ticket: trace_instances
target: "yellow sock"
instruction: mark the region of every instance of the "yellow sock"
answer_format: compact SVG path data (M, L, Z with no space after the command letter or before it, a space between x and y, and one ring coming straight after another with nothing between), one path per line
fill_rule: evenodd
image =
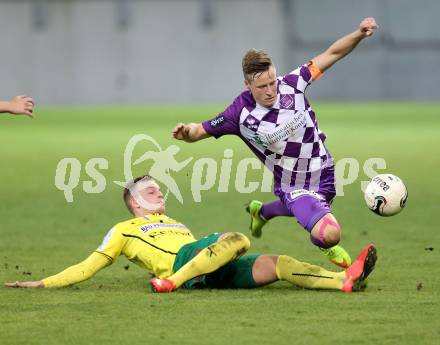
M240 233L231 233L223 239L213 244L202 250L193 258L167 279L171 280L177 288L187 281L195 277L215 271L226 264L238 258L248 250L250 246L250 242L248 238Z
M276 273L279 279L288 281L296 286L313 289L334 289L341 290L345 276L345 272L333 272L325 270L321 267L298 261L288 256L282 255L278 257L276 268Z

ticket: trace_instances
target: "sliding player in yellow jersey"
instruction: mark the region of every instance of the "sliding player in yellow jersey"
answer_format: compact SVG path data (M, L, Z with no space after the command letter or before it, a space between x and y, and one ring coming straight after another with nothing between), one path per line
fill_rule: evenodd
M357 259L347 270L338 272L327 271L323 268L305 263L284 255L244 255L251 245L247 237L238 232L214 233L200 240L196 240L189 229L184 225L165 215L165 204L163 196L157 183L148 176L143 176L135 179L124 191L124 200L128 209L135 217L124 222L116 224L106 235L101 245L84 261L57 274L38 281L6 283L6 287L21 287L48 288L68 286L88 279L104 268L111 265L120 255L126 256L129 260L153 273L156 277L149 280L154 292L170 292L180 288L252 288L269 284L279 280L285 280L304 288L340 290L346 292L356 291L364 286L364 281L374 268L376 260L376 250L373 244L366 246Z

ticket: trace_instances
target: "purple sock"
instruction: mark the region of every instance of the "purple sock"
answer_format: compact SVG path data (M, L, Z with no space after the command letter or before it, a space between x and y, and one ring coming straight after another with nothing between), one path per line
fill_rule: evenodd
M264 204L261 209L260 214L260 215L263 219L268 220L274 217L281 216L292 216L292 215L285 205L279 200L277 200L272 202Z

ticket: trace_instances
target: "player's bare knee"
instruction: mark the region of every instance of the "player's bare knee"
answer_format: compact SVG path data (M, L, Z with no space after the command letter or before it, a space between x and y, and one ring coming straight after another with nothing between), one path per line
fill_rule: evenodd
M272 283L279 279L276 272L276 265L278 260L278 256L264 255L260 255L262 256L258 256L252 268L252 272L255 283L260 286Z
M339 243L340 239L340 231L339 227L330 226L329 224L326 229L324 233L324 239L325 243L332 245L335 245Z
M339 243L340 239L340 227L336 220L332 214L327 214L321 218L316 224L311 232L312 236L324 243L333 246Z

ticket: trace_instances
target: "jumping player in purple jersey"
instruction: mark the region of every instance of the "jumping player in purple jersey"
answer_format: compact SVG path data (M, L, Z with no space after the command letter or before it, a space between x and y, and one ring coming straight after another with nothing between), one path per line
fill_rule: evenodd
M193 142L213 136L217 138L223 135L231 134L239 136L274 175L274 193L279 199L273 202L264 204L256 200L251 201L247 209L251 216L251 229L253 236L260 237L263 225L270 219L277 216L294 216L300 225L310 233L310 239L334 264L346 268L352 263L349 254L338 244L340 240L340 227L329 206L336 195L333 159L324 145L326 135L320 131L314 112L304 94L307 86L320 77L328 68L351 52L361 40L372 35L377 26L374 18L366 18L360 24L358 29L334 42L328 49L308 62L286 75L277 78L275 67L266 52L252 49L247 52L242 61L243 72L247 89L237 97L231 105L213 119L200 123L178 124L173 131L174 138L188 142Z

